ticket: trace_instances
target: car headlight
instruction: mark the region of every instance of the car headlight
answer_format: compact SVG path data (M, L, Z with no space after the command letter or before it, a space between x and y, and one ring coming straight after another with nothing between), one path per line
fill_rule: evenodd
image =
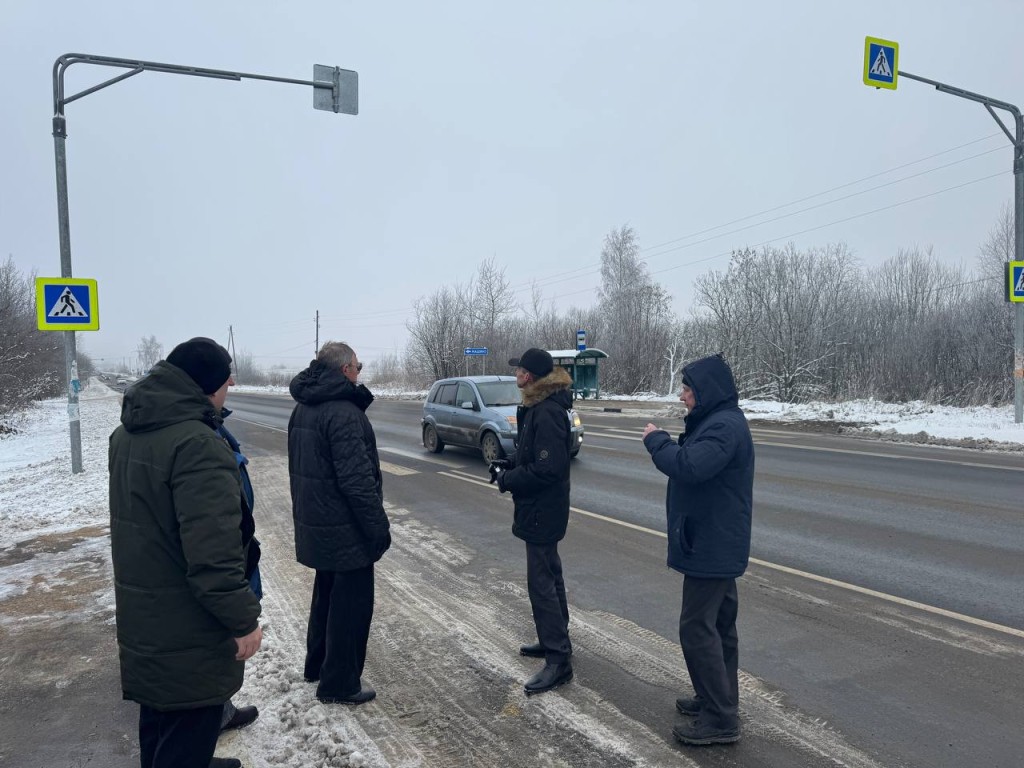
M582 426L581 420L578 414L574 412L572 418L572 422L574 427L578 427Z
M507 416L505 418L508 424L508 430L512 432L517 432L517 416Z

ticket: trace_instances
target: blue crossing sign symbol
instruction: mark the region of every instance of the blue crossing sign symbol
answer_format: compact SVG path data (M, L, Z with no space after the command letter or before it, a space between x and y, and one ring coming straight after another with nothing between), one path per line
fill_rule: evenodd
M899 43L866 36L864 59L863 82L869 86L894 90L897 88Z
M1009 285L1009 299L1011 302L1024 303L1024 261L1013 261L1009 263L1008 273Z
M92 331L99 330L98 298L97 281L93 279L71 278L36 278L35 284L36 290L37 324L38 330L61 331Z

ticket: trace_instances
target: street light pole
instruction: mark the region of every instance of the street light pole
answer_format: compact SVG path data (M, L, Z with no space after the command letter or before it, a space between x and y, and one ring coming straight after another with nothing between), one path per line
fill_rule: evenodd
M264 75L74 53L59 56L53 66L53 131L55 155L61 277L72 278L66 149L66 129L65 106L78 99L145 71L239 81L243 79L251 79L309 86L313 87L314 109L354 115L358 114L358 75L354 71L314 64L314 80L304 80ZM78 368L75 331L64 331L65 347L65 370L67 385L72 467L72 474L83 472L82 458ZM64 75L69 66L81 63L127 69L128 71L67 98L64 92Z
M53 131L55 155L58 213L58 226L61 269L61 277L72 277L66 155L66 120L62 114L55 114L53 121ZM71 448L72 473L77 474L83 472L79 395L80 383L78 379L76 341L75 331L64 331L65 363L68 403L68 412Z
M1024 119L1018 110L1015 115L1016 123L1016 141L1014 149L1015 199L1015 260L1024 262ZM1019 424L1024 420L1024 303L1015 302L1014 335L1014 362L1015 422Z
M936 90L983 104L1011 142L1014 150L1013 168L1014 176L1015 261L1024 261L1024 118L1019 108L1012 104L923 77L917 76L900 70L897 75L934 86ZM1013 367L1015 423L1020 424L1024 419L1024 303L1014 303L1014 354ZM993 109L1000 109L1010 113L1014 119L1015 131L1012 135Z

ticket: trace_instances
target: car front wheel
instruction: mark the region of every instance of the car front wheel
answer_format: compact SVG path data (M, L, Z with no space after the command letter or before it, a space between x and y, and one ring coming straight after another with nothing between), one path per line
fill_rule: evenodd
M440 453L444 447L444 443L439 437L434 426L427 424L423 430L423 443L427 450L433 453Z
M481 439L481 449L484 460L488 464L493 461L504 458L504 452L496 435L492 432L486 432Z

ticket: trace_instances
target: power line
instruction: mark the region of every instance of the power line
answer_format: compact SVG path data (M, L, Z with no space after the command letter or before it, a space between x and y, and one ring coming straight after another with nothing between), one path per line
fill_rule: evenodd
M660 244L644 248L640 251L653 250L687 239L773 212L841 190L935 158L996 137L1001 137L1000 133L996 132L989 135L925 157L839 185L823 191L753 214L745 216L727 223L708 228L695 233ZM920 176L1001 150L1006 148L1001 146L975 155L932 168L874 188L855 194L859 194ZM848 195L830 202L847 199ZM816 206L803 210L812 210Z
M810 211L825 207L834 203L850 199L927 174L935 170L939 170L959 164L968 160L975 159L999 150L1004 149L1000 147L976 155L949 163L942 166L898 179L838 198L822 203L749 225L715 235L711 237L677 246L659 252L644 258L643 260L649 262L649 260L665 254L689 248L731 235L746 231ZM877 210L882 210L904 204L906 202L912 202L923 198L919 197L890 206L883 207ZM552 285L557 282L563 282L571 278L563 278L562 280L543 283L543 285ZM599 269L590 268L585 274L589 274L596 273ZM850 219L845 219L821 226L830 226L835 223L841 223ZM814 231L815 228L795 233L796 235L803 234L810 231ZM941 191L949 191L958 187L951 187ZM868 214L858 214L855 218L858 216ZM670 241L671 242L678 242L678 240ZM658 274L657 271L651 274ZM931 196L926 194L924 197Z
M974 179L966 182L868 211L802 230L766 240L745 247L755 248L759 247L860 218L896 208L941 194L1005 175L1005 171ZM704 257L650 272L651 276L698 264L731 255L735 248L709 256ZM550 298L557 299L597 290L597 286L592 286L588 288L557 295ZM679 250L689 246L680 246L647 257L642 261ZM595 273L601 271L597 269L590 272Z
M728 222L711 227L656 245L641 248L640 253L653 250L695 237L795 205L894 172L991 139L1003 135L997 132L924 157L881 171L869 175L783 204L741 217ZM564 281L564 279L554 279L564 276L575 276L579 273L589 274L592 270L592 265L581 267L556 274L535 282L523 283L520 288L514 289L517 293L536 284L540 287ZM908 177L904 180L917 177L964 161L960 160L949 164L930 169ZM1005 147L998 147L964 160L973 159L1002 149ZM733 232L727 232L715 237L725 236ZM804 211L796 211L789 215L794 215ZM760 222L766 224L777 219ZM900 183L896 181L889 184Z

